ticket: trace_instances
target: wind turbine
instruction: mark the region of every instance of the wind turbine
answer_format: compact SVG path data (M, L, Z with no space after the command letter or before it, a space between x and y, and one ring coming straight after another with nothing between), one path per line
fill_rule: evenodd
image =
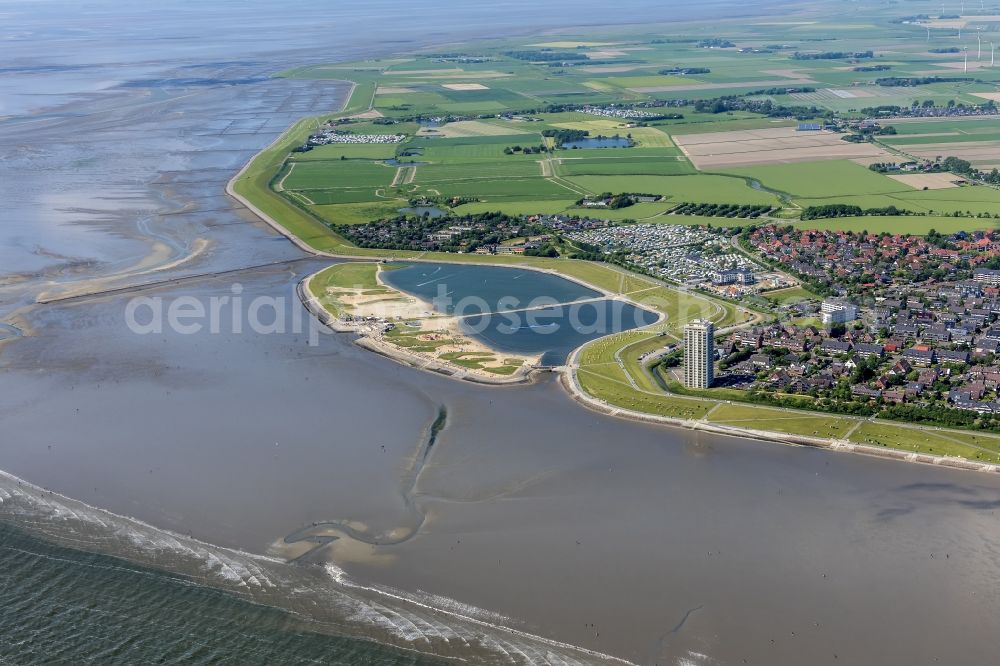
M968 73L968 49L966 46L964 49L964 73Z
M991 51L991 69L994 65L995 61L995 50L994 43L992 42L990 43Z
M930 28L928 25L927 30L927 40L929 43L930 39Z
M981 60L982 50L981 34L979 33L980 28L977 28L977 36L978 46L977 61Z

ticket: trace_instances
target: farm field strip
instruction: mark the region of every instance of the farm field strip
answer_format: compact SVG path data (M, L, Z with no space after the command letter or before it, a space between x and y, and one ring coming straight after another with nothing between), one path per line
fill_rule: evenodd
M889 158L888 153L876 145L868 143L855 144L841 141L839 135L828 132L800 132L793 128L769 128L698 134L674 135L674 141L697 168L703 170L717 168L856 158Z

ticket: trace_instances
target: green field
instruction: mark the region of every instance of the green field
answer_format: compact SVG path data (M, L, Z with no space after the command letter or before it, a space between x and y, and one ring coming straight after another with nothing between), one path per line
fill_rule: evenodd
M605 157L597 158L562 158L559 163L559 175L565 176L603 175L614 176L629 175L640 176L652 175L665 176L691 174L695 173L694 167L687 161L681 158L671 157L623 157L619 158Z
M913 189L884 175L872 171L866 167L849 161L832 160L826 161L758 166L728 170L727 172L760 180L767 187L790 194L797 200L820 198L826 199L837 196L851 196L913 191Z
M593 192L614 191L631 191L662 195L676 202L767 204L778 205L779 201L774 195L750 188L743 178L714 175L698 174L673 178L661 178L649 176L628 177L624 176L601 177L591 176L575 176L566 179L571 183Z
M822 300L819 296L802 287L792 287L784 289L770 291L763 294L764 298L768 300L781 305L799 302L806 300Z
M393 144L332 144L315 147L309 152L294 155L293 160L298 162L309 161L339 160L343 157L349 159L386 160L393 158L396 154L397 146Z
M340 288L344 289L359 288L374 290L384 289L377 281L378 264L366 262L352 262L333 265L316 275L310 283L314 296L320 297L325 294L327 288Z
M786 207L776 216L793 220L804 207L836 203L872 208L892 206L928 215L922 219L875 218L827 220L809 223L812 227L923 232L990 227L992 223L968 215L1000 213L1000 190L981 188L921 191L849 161L837 160L737 168L718 173L698 173L673 142L671 135L789 126L796 121L737 111L721 114L699 112L689 105L676 108L684 117L638 124L578 111L546 112L544 106L566 102L623 103L740 93L743 88L725 87L745 81L747 89L770 85L787 71L814 81L817 92L789 95L773 91L764 97L781 104L811 103L844 112L861 104L898 103L897 97L935 99L950 94L963 103L974 103L971 92L994 89L985 83L937 83L905 89L871 85L859 96L829 92L873 81L886 73L852 72L837 60L795 61L791 50L748 56L728 48L707 52L689 44L643 35L641 31L618 38L609 58L622 60L622 68L601 61L594 66L558 68L509 56L509 48L531 48L514 40L504 45L477 48L476 56L488 55L482 62L416 57L317 66L284 73L295 78L353 78L359 84L350 102L351 111L364 110L366 103L394 122L353 121L344 126L349 132L406 134L403 144L326 146L291 158L296 164L281 184L286 200L324 220L360 222L364 211L381 214L391 210L388 202L419 196L478 199L460 212L495 210L515 214L572 212L568 204L585 195L631 191L662 195L672 202L767 204ZM887 144L993 140L1000 134L995 120L938 118L898 123L898 135L883 137ZM942 56L926 53L926 44L905 41L913 32L895 27L899 43L887 55L892 75L915 75L941 61ZM569 129L633 138L634 147L590 150L555 150L543 131ZM810 41L825 33L804 25L793 27L742 26L746 39L792 41L788 49L816 50ZM652 209L606 214L609 218L700 224L701 219L660 218L663 209ZM430 137L413 119L419 115L461 114L465 124L430 128ZM846 49L863 47L870 25L851 36L834 30L831 38ZM689 76L661 74L657 71L685 65L709 67L711 71ZM419 165L397 171L380 163L398 154ZM544 145L550 152L528 155L511 148ZM694 94L685 87L702 84L722 86ZM979 70L977 77L1000 81L999 73ZM663 88L662 92L636 93L641 88Z
M297 162L291 165L289 174L283 179L282 186L289 190L309 190L355 188L372 188L388 186L393 179L396 169L377 162L350 160L348 161L316 162Z

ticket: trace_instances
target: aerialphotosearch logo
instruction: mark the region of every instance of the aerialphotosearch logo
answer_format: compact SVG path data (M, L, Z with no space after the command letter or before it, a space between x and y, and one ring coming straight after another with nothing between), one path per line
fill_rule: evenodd
M309 346L318 346L320 333L331 333L330 329L302 308L294 296L255 295L251 298L245 298L243 284L233 283L228 294L214 295L204 298L192 296L162 297L137 296L129 300L124 313L126 324L130 331L138 335L161 335L167 331L181 335L211 334L243 334L247 332L262 335L300 334L307 330Z
M365 334L383 335L391 323L450 319L458 322L458 330L467 335L512 335L529 332L540 335L551 335L567 328L582 336L599 336L648 325L655 319L651 313L622 300L599 295L563 303L549 296L537 296L528 300L510 295L491 301L475 295L454 299L448 285L438 284L436 296L423 309L417 299L366 297L361 285L340 295L322 297L308 296L310 308L302 307L297 296L245 295L243 285L235 282L225 293L204 297L184 295L174 297L140 296L129 299L124 314L127 329L138 335L161 335L167 332L180 335L211 334L239 335L251 332L257 335L308 334L307 341L311 347L319 344L320 335L332 332L331 328L308 311L320 311L326 323L337 318L343 326L340 330L352 330ZM338 298L349 301L337 303Z
M622 301L610 299L604 296L563 302L548 296L537 296L527 301L514 296L502 296L493 305L480 296L466 296L456 301L451 297L451 291L445 284L439 284L432 305L437 312L449 313L460 320L462 331L471 334L480 334L492 330L502 335L512 335L527 329L536 334L549 335L556 333L567 326L575 332L584 336L608 334L650 324L645 312Z

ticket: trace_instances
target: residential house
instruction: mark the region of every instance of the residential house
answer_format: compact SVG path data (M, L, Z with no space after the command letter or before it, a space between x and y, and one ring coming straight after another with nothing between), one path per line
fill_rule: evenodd
M933 364L936 360L936 353L934 349L921 349L917 347L913 347L902 352L902 358L913 365L920 366L928 366Z
M854 352L864 359L872 356L882 357L884 353L883 345L866 343L859 343L854 345Z
M831 354L847 353L851 350L853 345L849 342L833 339L824 339L820 347L821 351Z

